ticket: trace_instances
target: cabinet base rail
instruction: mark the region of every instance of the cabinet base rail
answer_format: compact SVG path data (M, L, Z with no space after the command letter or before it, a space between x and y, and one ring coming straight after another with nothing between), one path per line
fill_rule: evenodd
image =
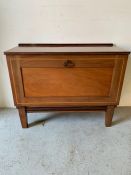
M111 126L114 112L114 110L116 106L93 106L89 107L85 106L75 107L25 107L21 106L23 107L18 107L19 114L22 127L23 128L28 128L28 124L27 113L38 112L49 112L54 111L54 112L58 111L71 112L75 112L80 111L78 112L82 111L80 112L89 111L105 111L105 125L106 127L110 127Z

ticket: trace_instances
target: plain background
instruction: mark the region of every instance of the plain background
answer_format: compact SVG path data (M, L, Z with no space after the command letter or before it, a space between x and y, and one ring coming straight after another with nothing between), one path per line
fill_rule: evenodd
M39 43L63 43L70 42L75 43L106 42L112 42L117 45L121 47L130 51L131 49L131 0L65 0L0 0L0 107L13 107L13 100L5 57L3 54L4 51L9 49L17 45L18 43L25 42L32 43L30 42ZM131 58L129 58L126 74L124 82L120 104L122 106L131 106Z

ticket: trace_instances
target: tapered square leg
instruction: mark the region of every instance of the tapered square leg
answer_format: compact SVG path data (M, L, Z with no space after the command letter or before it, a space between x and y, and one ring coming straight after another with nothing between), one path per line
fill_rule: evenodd
M21 122L22 128L28 128L27 115L27 111L26 113L25 107L20 107L18 108L20 120Z
M111 126L113 117L115 106L107 106L106 112L105 115L105 125L106 127L110 127Z

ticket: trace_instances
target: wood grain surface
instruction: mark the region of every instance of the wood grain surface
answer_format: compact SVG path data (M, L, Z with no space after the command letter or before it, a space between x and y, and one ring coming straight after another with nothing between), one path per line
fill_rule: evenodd
M14 100L14 102L19 111L19 113L22 125L24 128L28 127L27 118L27 112L46 111L68 111L103 110L106 112L105 119L105 126L111 126L113 115L114 109L119 103L125 71L129 52L120 49L110 44L104 45L86 45L62 45L46 45L20 44L19 47L14 48L6 52L7 56L7 60L9 71Z

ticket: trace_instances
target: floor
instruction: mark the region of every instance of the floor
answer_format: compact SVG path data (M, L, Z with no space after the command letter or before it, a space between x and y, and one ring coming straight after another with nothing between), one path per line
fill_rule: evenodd
M15 109L0 109L0 175L131 175L131 108L126 107L116 108L113 122L113 126L109 128L104 127L104 112L74 113L44 113L30 114L28 115L30 126L28 129L22 129L20 123L17 110Z

